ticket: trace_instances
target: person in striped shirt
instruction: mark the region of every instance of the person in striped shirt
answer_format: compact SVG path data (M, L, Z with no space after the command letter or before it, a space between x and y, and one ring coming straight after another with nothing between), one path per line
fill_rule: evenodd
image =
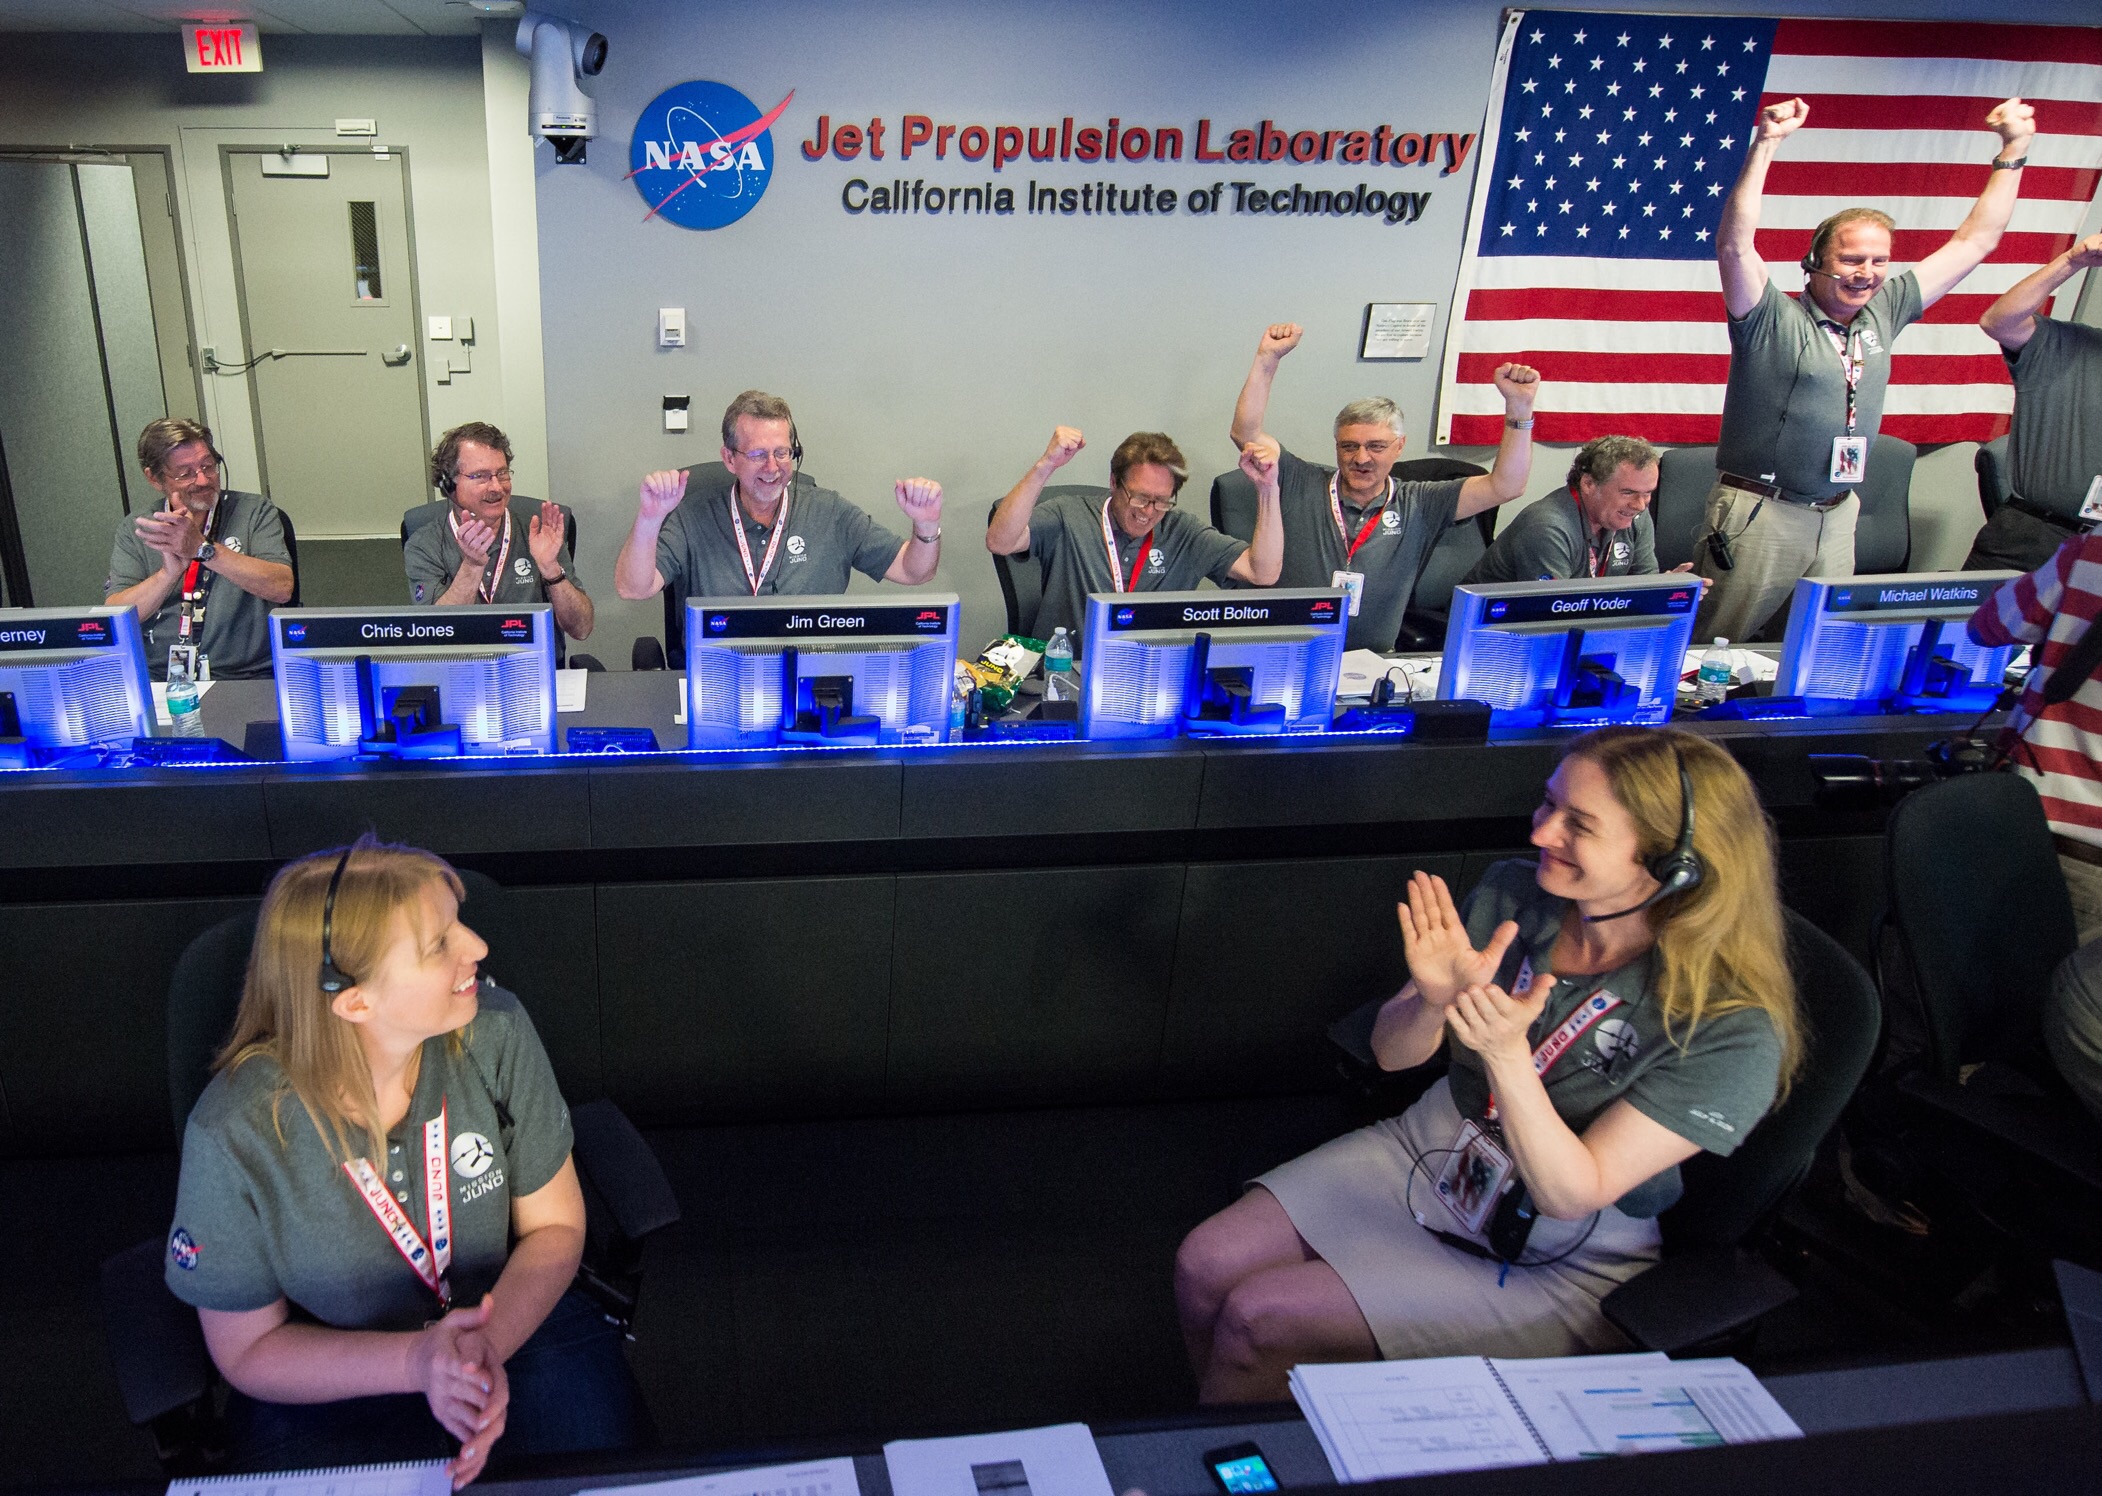
M2041 568L2003 584L1974 613L1966 626L1973 642L1990 647L2021 643L2037 645L2036 660L2001 744L2017 771L2034 781L2049 821L2083 944L2102 934L2102 682L2092 674L2061 700L2047 701L2051 680L2102 610L2102 534L2081 534L2068 539Z

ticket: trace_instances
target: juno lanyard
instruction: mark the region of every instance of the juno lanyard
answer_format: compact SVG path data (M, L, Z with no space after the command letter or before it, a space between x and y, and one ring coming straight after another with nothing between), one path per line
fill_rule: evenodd
M1345 565L1346 567L1382 520L1395 495L1396 485L1392 476L1388 479L1386 496L1377 510L1367 519L1354 540L1350 536L1343 519L1338 490L1339 474L1332 474L1329 489L1329 498L1333 517L1340 536L1346 545Z
M743 524L744 516L739 505L736 488L734 484L728 496L732 526L744 571L753 596L759 595L763 580L776 558L785 532L790 493L784 490L776 520L760 563L755 571Z
M1612 545L1610 538L1605 540L1603 549L1594 547L1591 538L1591 528L1588 518L1584 513L1575 491L1571 489L1570 496L1577 508L1586 551L1586 559L1590 576L1594 578L1604 578L1611 557Z
M1108 554L1109 565L1115 592L1137 591L1140 577L1154 542L1154 532L1150 529L1144 537L1135 556L1128 583L1122 575L1114 532L1109 517L1110 499L1105 499L1102 514L1103 533Z
M1532 1062L1536 1075L1543 1079L1556 1062L1597 1022L1622 1003L1622 999L1602 987L1582 1001L1533 1051ZM1494 1124L1498 1118L1498 1108L1492 1091L1485 1112L1486 1119ZM1521 979L1516 985L1522 989L1530 985L1530 961L1521 972Z
M486 565L482 582L477 586L478 593L484 603L494 602L494 594L502 580L514 529L508 509L504 516L504 526L500 546L492 564ZM457 508L448 517L456 543L459 539L460 527Z
M201 637L212 576L204 571L201 561L194 558L187 563L182 580L178 619L178 638L187 641L194 635ZM221 497L216 494L202 530L204 542L214 542L219 516Z
M1840 355L1846 386L1846 435L1853 436L1857 428L1857 390L1865 369L1865 359L1861 351L1861 336L1858 330L1843 329L1837 324L1825 320L1821 325Z
M452 1252L446 1172L448 1163L448 1124L446 1107L442 1102L439 1115L424 1125L424 1179L430 1240L428 1248L387 1188L370 1161L360 1156L343 1164L358 1191L417 1277L434 1293L442 1309L450 1309L451 1297L448 1275Z

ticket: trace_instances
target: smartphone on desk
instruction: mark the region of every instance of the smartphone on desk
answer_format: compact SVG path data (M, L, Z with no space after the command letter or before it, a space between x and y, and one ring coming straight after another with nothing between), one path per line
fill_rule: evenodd
M1244 1442L1207 1452L1203 1457L1205 1465L1222 1496L1245 1496L1249 1493L1272 1492L1280 1489L1280 1485L1258 1446L1252 1442Z

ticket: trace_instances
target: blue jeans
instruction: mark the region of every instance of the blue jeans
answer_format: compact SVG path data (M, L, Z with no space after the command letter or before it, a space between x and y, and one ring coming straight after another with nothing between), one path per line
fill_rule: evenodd
M587 1296L571 1288L505 1366L511 1392L505 1432L492 1451L492 1462L520 1456L634 1448L645 1442L647 1423L638 1390L621 1351L621 1336ZM452 1457L458 1445L433 1418L423 1396L412 1394L363 1397L322 1404L291 1405L263 1402L231 1390L226 1410L229 1471L268 1471Z

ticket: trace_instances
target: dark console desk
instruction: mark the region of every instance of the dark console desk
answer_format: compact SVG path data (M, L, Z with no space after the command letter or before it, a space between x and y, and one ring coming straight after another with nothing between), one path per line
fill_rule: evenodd
M492 938L491 971L527 1001L570 1096L612 1095L642 1124L1107 1102L1320 1088L1329 1072L1321 1031L1332 1018L1398 982L1394 892L1416 866L1467 887L1492 858L1522 847L1558 738L1451 747L1370 738L984 746L330 766L257 764L178 770L0 775L0 1154L172 1147L165 1083L163 1000L172 964L195 931L252 905L277 864L365 831L426 846L507 885L504 909L464 915ZM1822 809L1806 756L1823 751L1910 758L1966 721L1922 717L1706 727L1748 767L1781 831L1789 902L1862 953L1880 903L1880 813ZM646 725L677 745L675 676L596 673L579 724ZM240 745L247 724L275 715L268 682L220 682L204 699L206 730Z

